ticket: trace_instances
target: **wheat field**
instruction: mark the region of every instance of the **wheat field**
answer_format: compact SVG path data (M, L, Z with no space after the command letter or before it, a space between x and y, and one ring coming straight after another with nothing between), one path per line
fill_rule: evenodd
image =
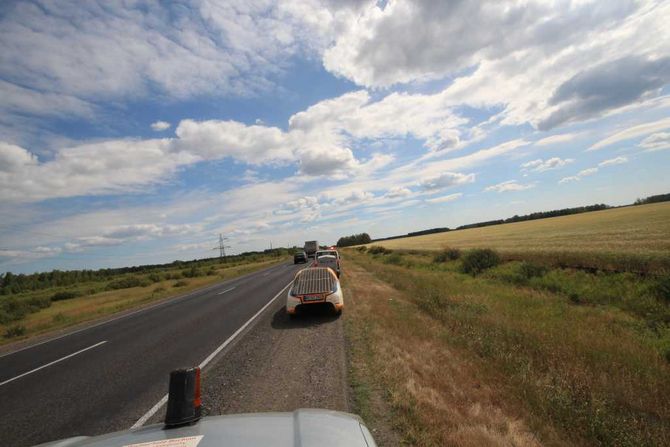
M433 234L369 243L391 249L414 250L441 250L448 247L461 249L480 248L493 248L509 259L530 259L549 263L609 270L662 273L670 272L670 202L611 209L572 215Z

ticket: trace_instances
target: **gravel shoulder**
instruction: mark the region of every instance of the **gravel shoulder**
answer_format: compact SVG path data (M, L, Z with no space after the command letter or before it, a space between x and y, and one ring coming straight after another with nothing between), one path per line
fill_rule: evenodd
M284 310L284 301L281 296L260 318L252 328L237 341L213 366L206 370L203 379L203 403L205 414L213 415L265 411L290 411L300 408L319 408L343 411L351 411L348 394L343 318L334 316L326 309L316 309L291 320Z

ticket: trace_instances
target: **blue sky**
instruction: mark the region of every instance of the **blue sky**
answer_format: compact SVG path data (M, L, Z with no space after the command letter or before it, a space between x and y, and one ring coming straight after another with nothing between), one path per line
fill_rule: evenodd
M376 238L434 227L458 225L536 211L599 203L620 205L648 195L670 192L670 29L670 4L661 1L445 2L417 1L201 1L185 2L67 2L11 1L0 4L0 245L0 271L29 272L42 270L134 265L211 256L220 232L228 237L232 253L302 242L308 238L333 243L341 236L366 231Z

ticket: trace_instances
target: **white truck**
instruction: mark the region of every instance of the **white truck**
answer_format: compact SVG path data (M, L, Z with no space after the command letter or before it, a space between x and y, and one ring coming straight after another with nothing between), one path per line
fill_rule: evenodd
M317 252L319 248L318 241L305 241L304 250L307 255L308 258L313 258L315 257L315 253Z

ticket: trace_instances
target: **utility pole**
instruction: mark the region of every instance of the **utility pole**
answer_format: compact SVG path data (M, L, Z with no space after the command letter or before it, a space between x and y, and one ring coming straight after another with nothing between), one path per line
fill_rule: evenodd
M229 239L226 237L224 238L221 233L220 235L219 233L219 242L218 247L214 247L213 250L217 250L218 249L220 254L220 258L222 262L224 261L226 256L225 249L227 248L231 248L231 246L225 245L225 241Z

